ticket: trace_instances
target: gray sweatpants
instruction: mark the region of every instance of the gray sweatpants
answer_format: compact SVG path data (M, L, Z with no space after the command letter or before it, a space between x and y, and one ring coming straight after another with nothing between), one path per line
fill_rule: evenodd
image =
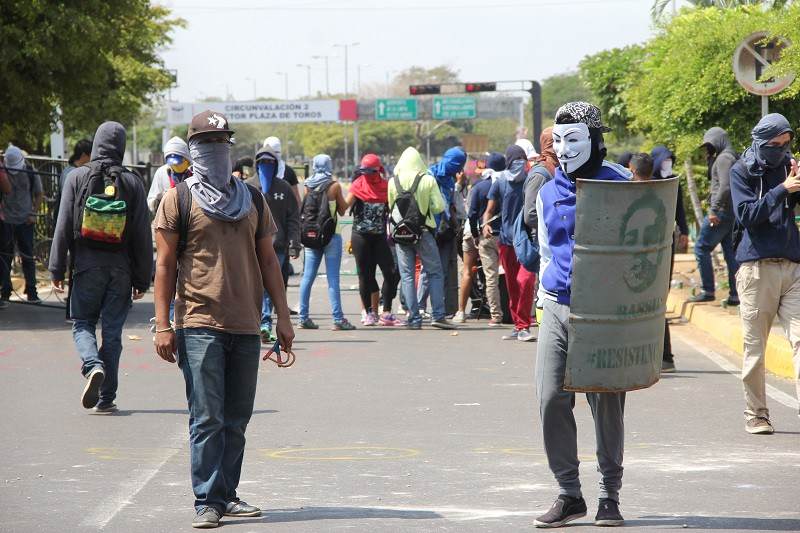
M536 371L537 388L545 449L549 465L559 485L559 494L581 498L581 487L579 479L579 464L577 448L577 431L573 410L575 403L575 393L563 390L567 356L569 307L545 299L543 317L539 331ZM599 498L609 498L618 502L623 471L624 425L623 421L625 397L624 393L587 393L586 397L591 408L595 426L598 466L602 475Z

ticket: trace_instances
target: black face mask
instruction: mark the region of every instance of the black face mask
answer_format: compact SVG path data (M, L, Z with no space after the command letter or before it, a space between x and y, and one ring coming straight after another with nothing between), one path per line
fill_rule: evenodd
M758 148L759 156L763 161L766 167L771 168L778 168L786 165L789 161L789 144L777 146L764 145Z
M591 152L589 160L576 170L567 175L571 180L582 179L590 179L596 176L599 172L602 166L603 161L608 153L604 143L604 139L602 131L597 128L589 128L591 145Z

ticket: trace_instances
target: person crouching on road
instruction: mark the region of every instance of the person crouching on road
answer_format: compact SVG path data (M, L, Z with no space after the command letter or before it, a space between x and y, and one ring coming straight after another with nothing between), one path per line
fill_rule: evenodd
M156 323L155 348L161 358L173 364L177 359L185 380L190 416L191 479L195 498L196 515L192 525L197 528L218 527L221 516L259 516L261 510L240 500L237 496L245 445L245 431L252 414L256 389L261 344L259 335L263 290L269 291L278 314L277 337L283 349L290 350L294 337L279 264L273 245L275 226L261 193L232 176L230 153L232 131L225 116L211 111L205 111L193 117L188 134L188 142L193 163L193 175L165 194L156 216L157 268L155 282ZM169 306L178 281L174 330L169 320ZM180 240L185 240L185 247L179 251Z
M606 153L602 132L609 130L601 124L601 114L599 108L584 102L573 102L563 106L557 111L553 131L554 148L560 164L553 179L542 187L537 202L539 243L541 256L539 297L543 299L543 318L540 326L536 365L536 378L545 450L550 468L559 484L559 495L549 511L536 519L536 527L558 527L587 514L587 507L581 492L577 446L577 433L574 415L575 393L564 390L567 353L576 206L576 179L587 179L621 181L630 179L630 173L620 165L603 161ZM601 475L599 508L595 520L597 526L616 526L624 524L618 507L622 476L624 426L623 419L625 395L618 393L586 393L595 422L598 460Z
M762 118L752 131L752 144L731 170L731 183L733 204L736 220L745 228L735 258L741 265L736 277L737 286L741 301L740 315L742 319L744 339L744 354L742 374L746 407L744 414L746 432L753 434L772 434L774 430L766 403L765 380L765 349L774 318L778 317L792 346L797 397L800 398L800 238L795 220L795 210L800 190L797 162L792 157L790 150L794 132L784 116L774 113Z

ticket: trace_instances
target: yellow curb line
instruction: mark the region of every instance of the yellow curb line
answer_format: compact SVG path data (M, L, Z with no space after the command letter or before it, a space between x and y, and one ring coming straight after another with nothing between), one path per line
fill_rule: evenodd
M667 314L673 316L678 314L690 323L704 331L727 346L738 354L743 356L743 338L741 320L738 315L731 315L716 303L703 303L699 304L686 302L687 296L677 291L670 291L667 300ZM766 369L779 376L794 379L793 361L793 355L790 343L784 336L772 333L768 339L765 357Z

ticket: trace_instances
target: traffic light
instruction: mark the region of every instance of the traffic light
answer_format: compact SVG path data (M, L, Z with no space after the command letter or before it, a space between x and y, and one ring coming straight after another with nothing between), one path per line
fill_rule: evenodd
M409 86L409 91L410 95L414 95L439 94L441 93L441 89L440 85L432 84L424 84L422 85L413 85Z
M497 84L494 82L485 82L481 83L465 83L465 91L468 93L478 92L495 91Z

